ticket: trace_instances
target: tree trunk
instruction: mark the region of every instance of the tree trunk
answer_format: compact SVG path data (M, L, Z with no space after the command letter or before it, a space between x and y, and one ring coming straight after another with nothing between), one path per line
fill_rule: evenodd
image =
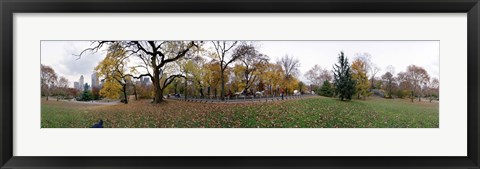
M389 96L388 97L393 99L391 87L389 87L389 93L388 91Z
M210 85L207 89L207 97L210 98L211 98L210 95L210 91L211 89Z
M177 82L175 82L174 85L174 94L177 94L177 89L178 85L177 87Z
M184 87L185 85L184 89L185 87L184 92L184 96L185 102L187 99L187 94L188 88L187 90L188 85L187 87L188 83L187 85L187 79L185 76L185 82Z
M128 96L126 90L126 84L121 86L123 86L124 101L125 104L128 104Z
M159 102L163 101L161 90L159 88L155 87L154 89L155 95L154 99L154 103L161 103Z
M162 92L164 92L161 90L160 83L160 71L157 69L156 69L152 72L154 72L153 81L155 97L154 98L154 103L159 103L163 101L163 96Z
M411 94L411 102L414 102L414 91L412 91Z
M221 100L224 100L225 92L224 88L225 89L224 70L222 67L221 74L221 94L220 96Z
M269 93L267 94L271 96L273 92L272 91L272 86L270 84L269 89Z
M371 89L375 89L374 80L374 76L372 76L371 81Z
M159 91L159 97L158 95L159 98L155 100L157 100L159 101L155 103L160 103L164 101L163 94L163 92L164 88L159 88L158 93Z
M421 86L419 89L418 98L419 103L421 101L421 97L422 93L421 90Z
M134 89L135 100L138 100L137 91L136 92L136 87L137 86L133 85Z
M204 98L204 95L203 88L204 87L200 86L199 93L200 93L200 97L203 98Z

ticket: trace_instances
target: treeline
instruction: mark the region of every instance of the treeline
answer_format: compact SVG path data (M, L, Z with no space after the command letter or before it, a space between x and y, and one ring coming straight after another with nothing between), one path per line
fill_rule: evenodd
M338 57L338 63L334 65L333 72L322 68L317 64L313 68L306 72L305 77L312 83L312 87L318 94L329 97L338 97L342 100L351 100L353 96L359 99L364 99L372 95L376 95L386 98L410 98L412 103L416 97L420 102L422 97L430 101L439 99L439 80L436 78L431 78L427 71L422 66L411 65L407 67L405 71L399 72L395 77L395 69L391 65L387 67L384 74L376 76L381 70L371 61L371 57L368 53L358 54L351 64L341 51Z
M105 58L93 69L104 82L98 90L91 89L93 99L106 98L119 99L128 104L128 95L134 95L135 99L144 98L152 99L154 103L161 103L167 96L182 97L194 97L223 99L227 97L244 96L274 96L289 95L314 91L321 95L349 100L354 96L359 99L364 99L374 94L388 98L423 97L438 98L438 80L430 77L424 68L413 65L409 66L405 72L400 72L395 77L393 67L388 68L384 75L377 75L381 70L371 62L370 55L366 54L358 55L351 64L341 51L338 62L332 70L326 70L317 65L307 72L304 76L312 83L308 86L300 80L300 61L293 56L286 55L276 60L272 60L267 54L258 51L258 46L257 42L235 41L95 41L90 48L83 50L78 56L82 59L89 59L85 53L106 49L107 53ZM42 70L42 95L49 96L54 88L59 90L66 94L56 94L76 97L84 93L75 93L65 86L69 85L53 85L49 78L43 78Z
M271 60L269 56L258 51L256 42L232 41L210 41L206 42L192 41L99 41L91 48L86 49L79 55L81 56L86 52L99 50L103 45L107 45L107 55L97 66L95 70L100 77L104 78L104 85L100 91L100 96L108 98L116 98L121 97L128 104L128 94L146 98L151 97L155 103L161 102L165 96L176 96L210 98L224 99L225 97L244 96L269 96L292 95L296 92L298 93L305 92L309 87L299 80L299 71L300 61L292 56L286 55L275 61ZM152 80L150 92L140 92L136 82L145 77Z

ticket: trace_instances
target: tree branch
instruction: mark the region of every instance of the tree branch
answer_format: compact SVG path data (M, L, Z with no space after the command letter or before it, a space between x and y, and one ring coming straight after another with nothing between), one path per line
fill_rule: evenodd
M145 73L147 74L142 74L138 76L135 76L130 74L126 74L125 76L129 76L136 79L139 79L143 77L147 76L153 79L153 76L149 73Z
M174 79L180 77L186 78L185 76L180 74L175 74L177 75L172 75L170 76L166 79L165 80L163 85L162 88L164 88L173 82Z
M139 43L139 41L130 41L134 44L135 44L138 49L149 55L153 55L155 54L151 52L146 50L142 45L142 44Z
M79 53L81 54L71 54L78 57L76 60L80 59L82 55L86 52L90 51L90 52L94 53L98 52L98 50L102 47L103 47L104 44L116 42L114 41L94 41L90 44L92 45L97 42L98 44L95 46L90 48L84 49L84 50Z
M167 63L175 61L181 58L194 46L195 46L195 45L194 41L191 41L187 47L187 48L177 54L175 57L171 58L170 58L163 60L162 61L159 65L157 65L156 69L158 69L162 67Z

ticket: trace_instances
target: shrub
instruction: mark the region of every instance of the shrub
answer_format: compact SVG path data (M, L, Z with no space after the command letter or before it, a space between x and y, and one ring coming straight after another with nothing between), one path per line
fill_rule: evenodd
M81 94L77 100L80 101L90 101L94 99L94 97L91 91L87 90L88 91L85 91Z
M334 88L333 90L332 86L329 81L324 81L322 87L318 90L317 91L318 94L322 96L331 97L334 95Z
M398 96L396 97L403 98L410 96L411 91L409 90L398 90L396 94Z

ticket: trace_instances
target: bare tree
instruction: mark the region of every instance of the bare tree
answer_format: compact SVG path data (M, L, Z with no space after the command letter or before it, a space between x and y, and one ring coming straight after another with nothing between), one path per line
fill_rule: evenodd
M393 98L392 96L394 84L395 84L395 79L392 73L390 72L386 72L385 74L380 77L383 79L383 80L385 84L385 88L388 94L387 98Z
M242 70L243 77L243 81L245 84L245 91L249 91L247 90L252 87L252 84L256 82L259 78L259 73L258 71L263 68L268 61L269 60L268 56L260 53L256 50L254 45L245 43L240 45L234 50L233 55L238 58L238 62L240 62L243 66Z
M394 98L392 97L393 93L393 90L396 84L396 80L394 76L395 72L395 68L391 65L390 65L385 68L385 72L386 71L381 77L381 78L383 81L384 87L387 92L389 98Z
M284 55L278 62L278 64L281 65L284 71L284 74L286 78L290 78L297 74L299 70L298 69L300 66L300 61L292 56Z
M371 76L371 80L370 78L371 82L371 88L375 88L375 78L377 73L380 72L381 69L377 66L375 65L373 65L370 70Z
M281 60L277 61L277 64L281 65L284 71L284 80L287 81L291 80L299 71L298 69L300 66L300 61L296 58L286 55L283 57L279 59ZM288 90L285 85L285 93L288 93Z
M242 55L233 55L228 53L238 44L238 41L212 41L215 51L214 58L218 60L218 62L220 65L220 69L221 89L221 99L224 99L225 95L225 80L224 75L225 71L228 67L228 65L232 63L238 59Z
M320 86L322 82L319 77L320 77L321 67L318 65L316 65L306 72L304 76L314 85Z
M326 81L331 81L333 77L332 76L331 71L329 71L320 67L319 65L316 65L306 72L304 76L310 81L313 85L322 86L323 82Z
M333 78L332 72L326 69L323 69L320 73L320 78L322 81L326 81L330 82L334 79Z
M417 96L418 94L418 100L421 101L421 95L422 95L421 91L421 87L427 83L430 79L430 78L426 70L422 67L420 67L415 65L411 65L407 67L406 75L408 80L409 80L412 85L411 84L412 89L411 98L412 103L416 92L418 91Z
M388 72L393 75L395 74L395 67L391 65L388 65L385 69L386 72Z
M57 84L57 92L58 90L57 97L57 101L59 101L60 97L59 97L61 94L62 98L63 99L64 99L66 94L67 94L68 87L69 81L65 77L61 76L58 81Z
M54 70L54 69L49 66L48 66L41 64L41 81L42 91L46 97L47 102L49 98L48 98L51 93L51 91L55 84L57 80L57 75Z
M433 102L432 101L436 96L438 99L439 95L439 80L436 78L432 78L432 79L428 84L427 93L428 91L429 98L429 102Z

